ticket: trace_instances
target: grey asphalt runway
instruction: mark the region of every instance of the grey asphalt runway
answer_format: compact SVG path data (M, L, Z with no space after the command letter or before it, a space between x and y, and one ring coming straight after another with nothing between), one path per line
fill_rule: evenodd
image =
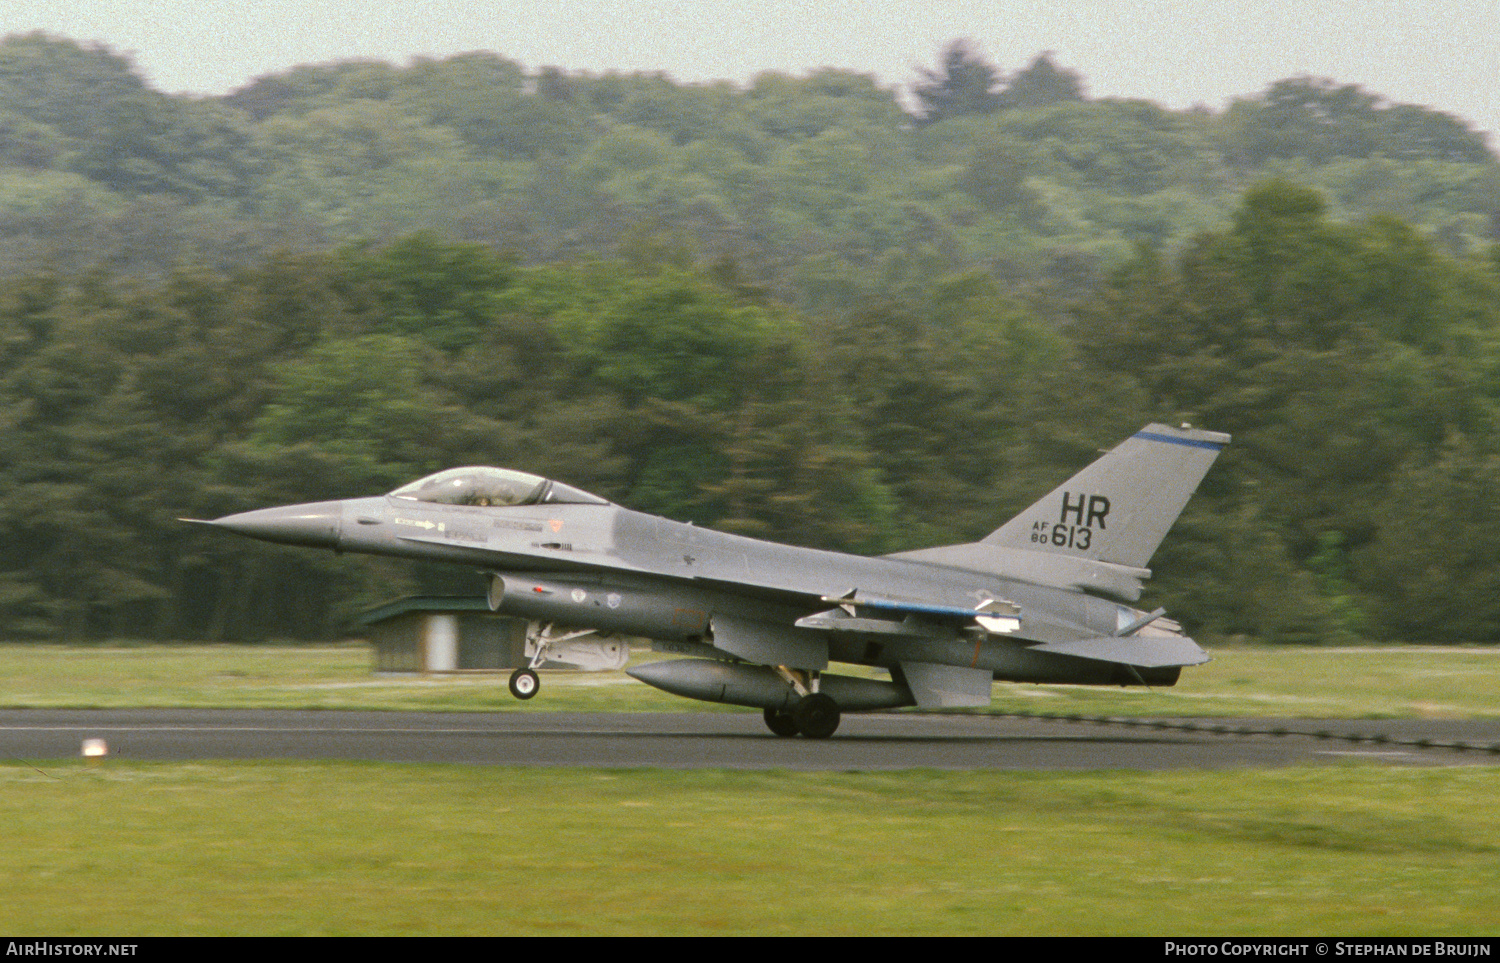
M0 760L37 761L78 757L84 739L105 739L111 758L141 760L272 759L331 759L531 766L828 770L957 769L1065 770L1267 767L1357 759L1397 765L1497 765L1500 753L1480 748L1500 744L1500 720L1197 720L1195 730L1015 717L899 713L848 715L832 740L781 739L766 731L758 713L576 713L517 711L482 714L244 710L134 710L0 710ZM1469 745L1467 750L1412 745L1416 741Z

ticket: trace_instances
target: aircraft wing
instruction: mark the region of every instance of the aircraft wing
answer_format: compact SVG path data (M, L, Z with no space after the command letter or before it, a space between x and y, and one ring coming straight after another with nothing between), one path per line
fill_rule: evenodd
M928 662L920 656L922 641L951 639L956 635L1010 635L1020 630L1021 607L1005 600L991 600L974 609L905 600L862 597L852 592L845 597L824 599L840 603L838 607L809 615L797 621L798 628L854 633L862 636L914 643L913 658L900 662L907 683L923 708L988 704L988 672ZM1121 627L1116 635L1038 642L1017 638L1011 643L1030 652L1064 656L1125 666L1132 670L1196 665L1209 661L1208 655L1159 609Z

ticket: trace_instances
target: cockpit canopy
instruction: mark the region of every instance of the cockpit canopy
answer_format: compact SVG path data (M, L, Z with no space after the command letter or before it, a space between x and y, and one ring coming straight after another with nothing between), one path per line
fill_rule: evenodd
M539 504L609 504L607 500L567 485L524 472L483 466L471 466L446 470L412 482L391 492L390 497L440 504L477 506L515 506Z

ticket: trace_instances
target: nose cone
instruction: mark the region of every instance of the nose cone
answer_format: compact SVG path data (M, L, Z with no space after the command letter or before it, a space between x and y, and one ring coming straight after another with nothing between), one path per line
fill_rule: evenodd
M212 521L207 524L258 539L292 545L337 549L339 545L342 517L342 502L332 501L263 509L228 516Z

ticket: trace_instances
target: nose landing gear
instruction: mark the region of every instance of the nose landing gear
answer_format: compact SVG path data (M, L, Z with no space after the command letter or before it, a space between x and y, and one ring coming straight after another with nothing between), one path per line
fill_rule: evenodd
M540 684L538 674L530 668L519 668L512 673L509 680L509 690L515 699L526 700L535 696L539 689Z

